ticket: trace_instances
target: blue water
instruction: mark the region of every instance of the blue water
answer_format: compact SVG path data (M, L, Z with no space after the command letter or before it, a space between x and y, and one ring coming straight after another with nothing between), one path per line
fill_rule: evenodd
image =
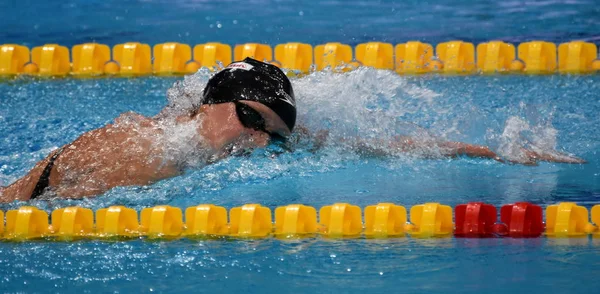
M420 1L416 0L396 1L369 1L343 0L333 1L290 0L268 1L259 0L193 1L176 0L146 1L117 0L55 1L24 0L20 1L4 1L0 6L2 13L0 20L0 40L5 43L14 42L32 46L47 43L58 43L71 46L80 43L94 41L101 43L116 44L134 40L153 44L171 41L194 44L215 41L226 43L264 42L271 44L300 41L313 44L336 41L354 44L375 40L396 43L414 39L434 43L456 39L477 42L499 39L514 42L520 42L539 39L558 42L580 39L598 42L600 35L597 28L600 24L600 8L595 0L547 1Z
M344 74L318 73L293 81L299 108L299 123L312 130L329 129L332 137L356 137L393 139L395 135L431 136L486 145L508 157L515 156L502 146L522 143L523 138L548 148L575 154L589 161L586 165L542 164L532 167L472 159L426 160L394 153L378 157L361 156L341 144L331 144L313 155L301 144L296 152L272 159L261 149L249 157L232 158L147 187L117 188L93 199L36 201L0 205L2 211L31 204L49 211L72 204L96 209L118 204L139 209L163 203L183 208L205 202L230 207L257 202L272 208L296 202L317 207L341 201L364 206L386 201L410 206L431 201L452 205L473 201L484 201L498 206L517 201L528 201L545 206L561 201L575 201L587 207L600 203L600 129L599 76L541 76L401 77L389 72L364 69ZM314 238L288 242L270 239L247 241L209 241L205 240L53 243L49 242L0 243L0 292L57 292L184 292L244 291L251 292L379 292L396 289L407 292L596 292L599 285L598 239L451 239L329 240ZM516 42L538 38L557 42L580 38L597 41L598 7L594 2L572 1L469 3L449 5L442 1L389 3L332 1L317 5L306 1L178 2L67 1L57 4L26 1L0 4L0 43L19 43L32 46L52 42L70 45L93 40L111 45L128 41L157 42L178 41L192 44L215 40L232 44L250 41L271 43L299 41L315 44L332 40L353 44L373 40L399 42L414 39L435 43L456 38L475 42L499 38ZM44 80L19 79L0 83L0 186L15 181L52 150L71 141L84 132L108 124L121 113L129 110L153 116L167 103L166 91L178 79L172 78L81 80L68 79ZM193 81L202 84L209 76L200 73Z

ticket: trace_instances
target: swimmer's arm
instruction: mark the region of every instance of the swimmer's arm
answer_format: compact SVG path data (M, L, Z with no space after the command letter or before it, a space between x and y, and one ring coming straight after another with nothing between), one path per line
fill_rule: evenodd
M455 142L449 141L445 142L443 141L432 144L439 149L441 155L447 157L453 157L464 156L474 158L492 159L500 162L504 162L504 160L494 152L486 146L471 144L460 142Z
M503 161L498 155L485 146L475 145L458 142L436 142L432 144L428 141L427 143L415 141L412 137L406 136L397 136L395 140L391 142L382 140L367 140L360 138L340 138L337 142L347 143L360 154L370 156L387 156L394 152L409 153L420 155L424 157L451 157L464 156L476 158L485 158ZM305 127L298 125L295 131L302 137L306 137L311 139L313 143L313 147L311 151L317 151L325 146L329 133L327 130L320 130L313 133Z
M298 146L299 142L305 139L309 140L311 145L310 152L316 152L324 147L326 143L328 138L329 132L328 130L321 130L314 132L303 126L299 125L295 127L293 135L289 139L287 143L290 150L294 150L293 146Z
M372 144L367 144L362 140L357 140L356 145L364 152L374 155L386 155L394 152L409 153L428 158L443 157L453 158L461 156L476 158L490 159L501 162L507 162L528 165L536 165L538 161L543 161L561 163L566 163L581 164L587 162L581 158L558 152L551 153L540 150L523 149L524 158L519 160L505 160L487 146L449 141L420 141L408 136L398 136L394 142L370 142ZM387 146L389 149L379 147L373 148L373 143L377 146Z
M522 153L526 156L518 160L505 160L486 146L471 144L460 142L443 142L436 142L430 146L439 149L441 155L448 157L452 157L465 156L473 158L479 158L492 159L501 162L505 162L507 161L511 163L529 165L536 165L540 161L560 163L582 164L587 162L585 160L578 157L555 151L551 153L540 150L522 149Z
M412 137L408 136L397 136L394 141L375 140L367 140L360 138L354 138L350 139L344 138L336 139L335 141L349 144L356 151L361 154L369 156L388 156L392 153L396 152L413 154L421 157L432 158L446 157L451 158L462 156L473 158L491 159L497 161L528 165L536 165L538 161L545 161L549 162L581 164L586 162L585 160L574 156L558 152L545 152L541 150L522 149L525 158L518 160L505 160L487 146L459 142L447 141L416 140ZM307 128L302 127L298 127L297 131L302 135L312 139L315 151L321 149L327 142L329 134L327 130L321 130L312 134Z
M502 162L504 161L494 152L485 146L470 144L459 142L437 141L420 141L408 136L397 136L395 141L375 140L366 141L362 139L355 139L352 143L353 147L360 153L364 155L377 156L385 156L396 153L404 153L426 158L439 158L444 157L453 158L462 156L477 158L491 159Z

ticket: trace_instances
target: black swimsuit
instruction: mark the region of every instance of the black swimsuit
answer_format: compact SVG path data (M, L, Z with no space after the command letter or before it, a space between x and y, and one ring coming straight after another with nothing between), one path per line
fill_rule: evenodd
M49 177L53 167L55 161L58 157L63 151L65 147L62 147L50 158L48 163L44 169L31 195L30 200L36 198L42 194L49 185Z

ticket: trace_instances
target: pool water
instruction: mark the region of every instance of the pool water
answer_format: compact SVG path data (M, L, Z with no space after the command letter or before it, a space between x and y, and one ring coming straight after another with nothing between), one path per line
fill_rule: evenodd
M29 204L48 210L73 205L97 209L119 204L139 209L160 204L186 207L208 202L229 208L255 202L272 208L297 202L317 207L342 201L362 206L391 201L409 207L429 201L452 205L481 200L496 206L523 200L544 206L570 200L587 207L600 203L600 161L596 158L599 147L600 76L533 76L401 77L392 72L364 69L343 74L315 73L293 81L299 109L298 123L313 131L330 130L328 146L312 154L307 144L299 144L296 151L271 158L269 150L258 150L249 157L234 157L151 186L116 188L96 198L81 200L41 200L0 205L3 211ZM395 289L407 292L597 292L600 260L597 239L421 239L403 238L382 240L309 238L300 240L203 240L100 242L96 241L0 243L0 291L5 292L118 292L137 291L182 292L236 291L259 292L378 292ZM290 41L313 43L337 41L353 44L373 40L397 43L412 39L435 43L455 39L477 42L498 38L513 42L539 39L558 42L576 39L597 40L598 8L593 1L469 3L448 6L441 1L415 2L328 1L319 5L306 1L228 1L216 3L175 1L153 2L70 1L59 4L27 1L0 4L1 43L18 43L31 46L51 42L67 45L95 41L111 45L128 41L154 42L177 41L192 44L215 40L231 44L252 41L274 44ZM176 96L168 102L166 92L179 78L148 78L133 79L55 80L20 79L0 82L0 185L8 185L21 176L50 151L77 138L82 133L109 123L122 112L133 111L152 117L168 103L178 103ZM486 144L506 158L519 158L514 146L533 144L543 149L572 153L589 161L584 166L545 163L532 167L475 159L422 159L393 152L375 158L355 151L335 138L376 138L390 141L400 134ZM185 79L189 90L201 88L211 74L202 72Z

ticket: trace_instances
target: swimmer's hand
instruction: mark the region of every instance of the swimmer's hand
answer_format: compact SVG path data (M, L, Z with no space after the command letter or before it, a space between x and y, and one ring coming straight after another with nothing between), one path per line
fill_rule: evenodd
M584 164L588 162L581 158L575 156L560 152L552 150L553 151L547 151L533 147L529 149L524 148L520 149L525 156L521 159L517 160L511 160L508 162L529 165L537 165L539 161L553 162L557 163L580 164Z
M465 156L475 158L483 158L492 159L500 162L504 162L527 165L536 165L541 161L560 163L579 164L587 163L585 160L572 155L552 150L553 151L546 151L531 145L530 149L522 148L521 150L522 157L515 159L504 159L486 146L470 144L459 142L437 142L435 147L439 149L442 154L447 157Z

